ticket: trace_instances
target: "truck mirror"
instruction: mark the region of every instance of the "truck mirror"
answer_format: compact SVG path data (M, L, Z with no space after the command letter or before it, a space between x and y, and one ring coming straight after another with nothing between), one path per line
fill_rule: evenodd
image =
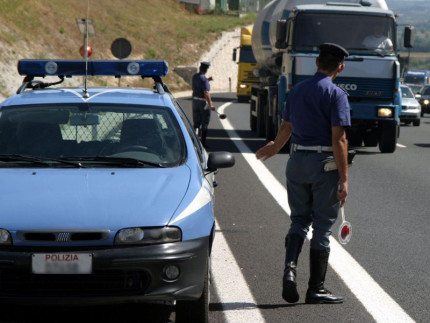
M414 36L413 31L414 27L412 26L406 26L404 30L404 47L407 48L412 48L414 45Z
M236 62L237 56L237 48L234 48L233 50L233 54L232 59L235 63Z
M287 20L283 19L281 19L277 21L276 30L276 40L275 47L279 49L283 49L287 48L286 35L287 37Z

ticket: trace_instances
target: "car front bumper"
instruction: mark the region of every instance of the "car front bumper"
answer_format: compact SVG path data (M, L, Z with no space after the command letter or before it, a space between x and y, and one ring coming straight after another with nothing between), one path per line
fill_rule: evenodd
M423 113L430 113L430 103L428 104L424 104L424 102L422 101L420 101L421 107Z
M51 304L87 304L98 303L102 304L140 301L145 302L165 302L169 303L175 300L192 300L200 297L203 289L204 279L207 270L209 251L209 237L175 243L145 246L133 246L95 249L76 248L67 250L55 248L6 248L0 249L0 302L12 303ZM32 255L38 253L66 253L86 253L92 255L92 274L32 274ZM178 278L174 280L168 280L162 272L166 265L174 265L178 267L180 273Z
M421 111L418 109L410 109L408 110L402 110L401 114L400 115L400 120L403 121L410 121L420 119L421 115Z

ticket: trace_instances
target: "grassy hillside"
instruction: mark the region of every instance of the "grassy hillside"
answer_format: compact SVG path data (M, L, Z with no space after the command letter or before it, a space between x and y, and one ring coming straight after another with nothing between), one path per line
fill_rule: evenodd
M400 25L398 30L403 30L403 26L409 24L414 26L414 48L411 49L410 68L430 70L430 21L428 17L430 16L430 1L426 0L389 0L387 3L391 9L400 15L398 22ZM407 52L405 49L401 56L407 56Z
M127 59L164 59L168 61L170 71L166 81L173 90L185 89L187 85L173 71L174 67L180 65L195 65L203 53L207 51L210 45L224 30L228 30L236 26L251 24L256 15L239 18L234 16L210 14L198 15L185 9L181 4L172 0L6 0L0 0L0 53L3 65L0 65L0 94L6 96L16 89L11 78L16 75L16 64L19 58L49 58L80 59L79 49L83 43L83 38L78 29L75 19L89 17L95 27L96 37L90 37L89 42L93 49L92 59L114 59L110 49L112 42L119 37L127 38L133 46L132 53Z

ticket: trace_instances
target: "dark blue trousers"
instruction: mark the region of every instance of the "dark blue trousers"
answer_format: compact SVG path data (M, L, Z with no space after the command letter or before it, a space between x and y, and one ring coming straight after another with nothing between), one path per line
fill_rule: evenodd
M337 170L326 172L323 171L324 161L333 153L321 152L307 152L291 151L286 170L288 199L291 212L291 225L288 234L297 234L305 238L311 225L313 229L313 236L311 242L311 249L330 251L329 238L331 234L331 228L337 218L339 210L340 204L336 194L339 181L339 175Z
M206 103L206 101L200 100L194 100L194 98L192 102L193 118L193 125L194 129L201 129L203 131L207 130L210 120L211 112L210 108Z

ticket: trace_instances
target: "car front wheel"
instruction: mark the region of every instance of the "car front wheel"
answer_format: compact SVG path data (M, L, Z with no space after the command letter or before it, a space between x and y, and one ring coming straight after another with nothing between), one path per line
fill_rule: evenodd
M192 301L177 301L176 306L176 322L179 323L208 323L210 296L210 256L207 261L206 268L206 272L204 280L204 285L203 289L202 294L198 300Z

